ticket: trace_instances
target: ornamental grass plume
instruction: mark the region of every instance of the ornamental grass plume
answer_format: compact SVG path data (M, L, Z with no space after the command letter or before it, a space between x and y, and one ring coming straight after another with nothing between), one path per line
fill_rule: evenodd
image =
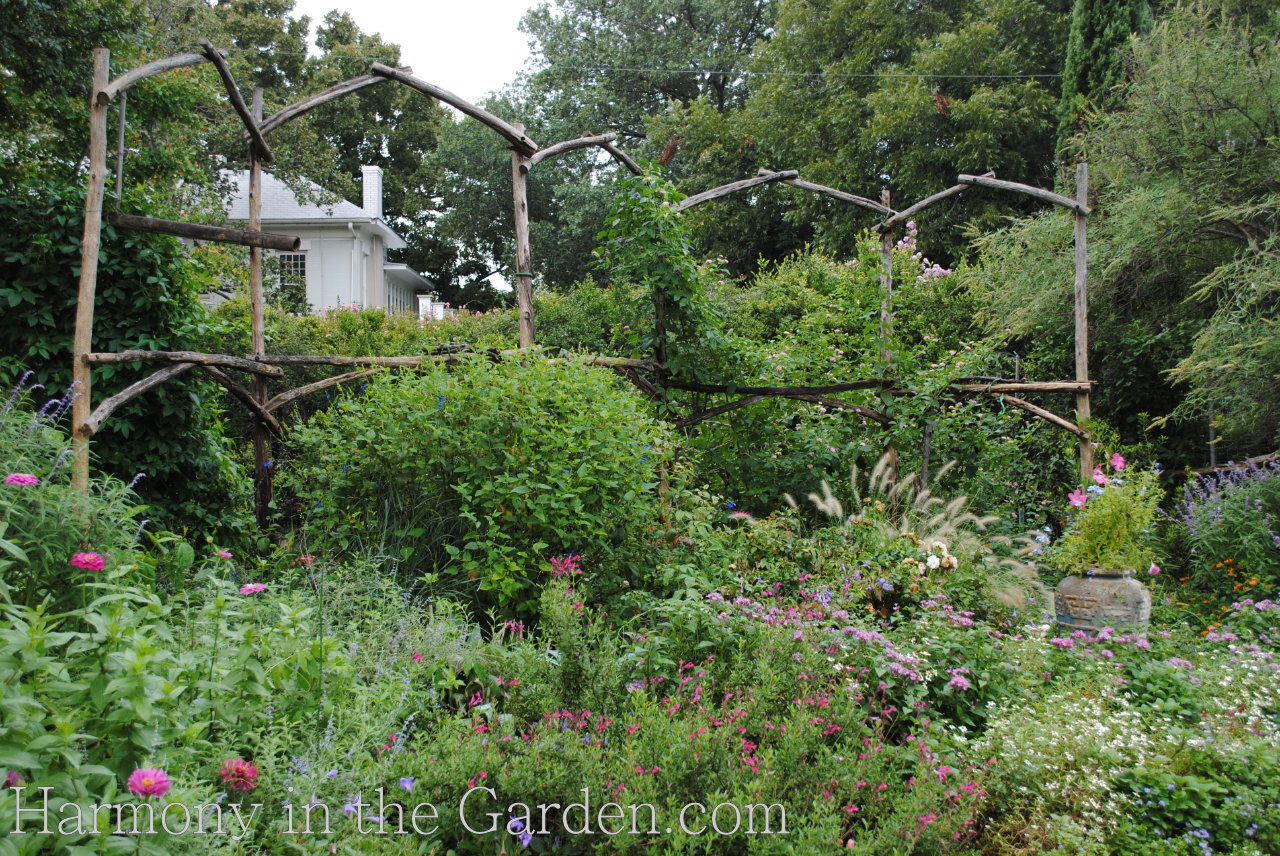
M219 778L232 790L250 791L256 787L259 771L256 765L237 757L225 760L220 769Z
M128 790L139 796L163 796L170 791L171 783L167 773L161 769L136 769L130 776L127 783Z
M105 569L105 561L101 555L95 552L84 552L74 554L70 562L73 567L98 573Z
M980 557L988 572L991 595L1004 606L1022 609L1029 593L1039 594L1036 569L1017 557L1030 554L1034 544L1028 536L1012 539L984 531L999 518L994 515L980 516L966 509L968 497L960 496L947 501L937 496L928 488L921 488L918 474L903 475L895 481L890 455L884 454L868 476L864 499L857 465L851 469L851 483L856 512L846 516L842 504L825 480L821 484L823 494L809 493L808 498L820 512L848 526L876 527L887 540L907 536L922 545L934 545L927 551L934 555L939 547L938 565L952 572L958 567L957 556ZM951 460L929 480L938 484L957 464ZM991 548L997 546L1014 555L997 556ZM785 497L793 509L799 506L788 493ZM871 504L872 494L882 498Z

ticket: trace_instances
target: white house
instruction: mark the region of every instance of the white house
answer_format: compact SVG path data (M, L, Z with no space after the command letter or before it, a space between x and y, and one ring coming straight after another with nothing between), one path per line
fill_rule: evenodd
M268 174L263 173L261 231L294 235L302 239L299 252L289 253L266 252L276 261L266 269L278 281L264 283L268 288L279 286L295 288L314 312L346 306L385 308L389 312L419 312L419 295L430 292L430 282L405 264L386 262L386 250L405 248L406 242L382 218L382 169L376 166L362 166L363 196L361 207L343 199L330 206L300 201L285 183ZM249 174L245 171L233 175L234 190L228 220L247 222ZM323 193L319 185L310 185L315 195Z

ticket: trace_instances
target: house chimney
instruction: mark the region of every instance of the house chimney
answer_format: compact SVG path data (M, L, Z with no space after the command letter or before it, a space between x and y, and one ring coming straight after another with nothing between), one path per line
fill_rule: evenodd
M376 219L381 219L383 215L383 200L382 169L377 166L366 165L361 167L362 175L363 202L362 207L365 213L370 217Z

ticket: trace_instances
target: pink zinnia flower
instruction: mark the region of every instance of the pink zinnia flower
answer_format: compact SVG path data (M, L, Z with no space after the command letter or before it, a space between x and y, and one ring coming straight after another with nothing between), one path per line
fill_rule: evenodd
M171 785L170 780L166 772L160 769L136 769L130 776L128 780L128 789L135 794L141 796L163 796L169 792Z
M218 557L222 559L232 559L232 554L228 551L222 550L218 550L217 553Z
M239 589L239 593L243 595L251 595L260 593L264 591L266 587L264 584L258 583L250 583L243 586Z
M1114 453L1110 459L1110 464L1115 470L1120 471L1125 470L1125 459L1118 453Z
M1069 504L1073 507L1082 507L1085 503L1087 499L1087 495L1079 489L1077 489L1069 495Z
M255 787L259 773L258 769L255 765L237 757L225 761L221 766L219 775L222 780L232 790L250 791Z
M70 563L73 567L90 571L95 573L100 572L105 569L105 562L102 556L95 552L76 553L72 558Z
M5 480L5 485L30 486L36 486L39 482L39 478L32 474L24 473L9 473Z

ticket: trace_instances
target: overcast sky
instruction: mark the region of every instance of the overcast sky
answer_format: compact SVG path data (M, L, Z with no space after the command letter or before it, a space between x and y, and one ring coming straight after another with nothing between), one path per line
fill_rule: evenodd
M295 0L292 17L311 16L312 36L325 14L336 8L349 13L363 32L381 34L384 41L400 44L402 62L412 67L416 77L451 91L474 103L513 80L529 55L527 36L519 31L518 24L525 11L539 0Z

